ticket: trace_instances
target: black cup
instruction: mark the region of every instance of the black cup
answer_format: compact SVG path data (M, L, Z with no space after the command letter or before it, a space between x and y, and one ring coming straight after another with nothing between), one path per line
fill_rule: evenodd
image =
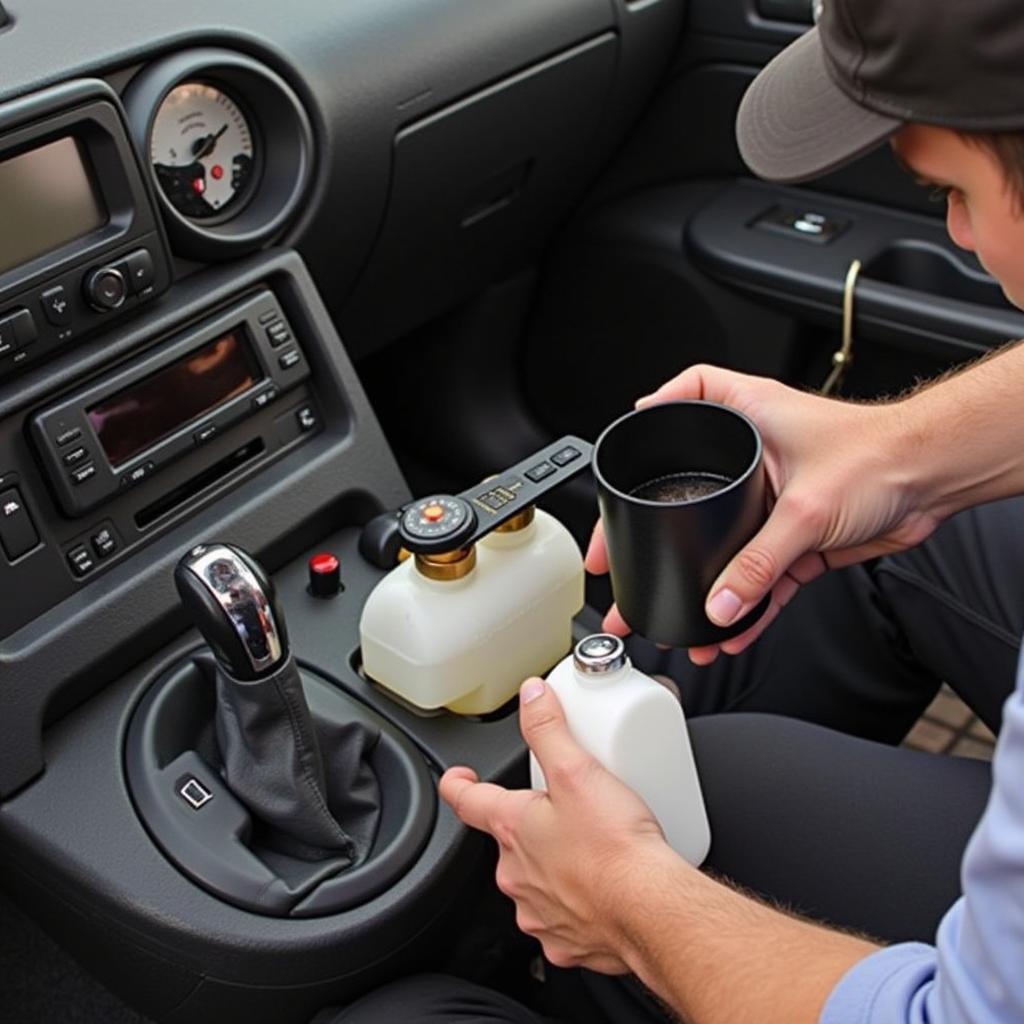
M681 647L710 645L737 635L753 625L768 607L768 597L730 628L719 627L708 619L703 609L711 587L722 570L765 521L767 512L761 438L755 426L746 416L725 406L699 400L659 404L627 414L611 424L598 439L592 458L610 565L613 594L622 616L635 631L656 643ZM660 501L635 495L638 488L644 493L664 490ZM708 486L687 486L697 476L711 482Z

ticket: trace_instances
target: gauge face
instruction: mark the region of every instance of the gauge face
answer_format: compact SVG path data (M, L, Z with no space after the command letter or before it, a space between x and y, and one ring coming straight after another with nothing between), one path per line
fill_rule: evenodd
M150 156L159 185L170 202L183 215L191 219L209 219L230 211L246 193L253 177L254 163L253 139L248 122L234 101L219 88L204 83L192 82L179 85L169 92L161 104L153 121Z

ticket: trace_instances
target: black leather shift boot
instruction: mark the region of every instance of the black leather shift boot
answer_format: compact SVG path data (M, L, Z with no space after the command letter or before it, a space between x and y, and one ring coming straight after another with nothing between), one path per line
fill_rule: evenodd
M379 820L380 800L378 782L366 759L380 736L358 723L315 723L304 695L295 659L289 656L282 667L267 677L252 681L238 681L217 666L216 734L227 785L265 827L259 836L260 844L291 857L307 860L343 857L352 865L364 859L373 843Z

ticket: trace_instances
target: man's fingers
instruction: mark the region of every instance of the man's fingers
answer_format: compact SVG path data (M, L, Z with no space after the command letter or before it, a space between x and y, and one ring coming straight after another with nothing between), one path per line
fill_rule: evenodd
M632 631L630 626L626 623L618 609L617 605L613 604L607 613L602 623L602 631L622 637L629 635Z
M454 767L445 772L439 784L440 795L448 803L459 818L468 826L494 834L498 808L507 792L504 788L493 784L479 782L475 772L465 767Z
M635 404L638 409L669 401L692 400L707 400L730 404L729 397L734 385L747 378L743 375L715 366L704 364L695 364L662 385L654 392L637 400Z
M691 662L696 666L703 667L710 665L716 660L721 650L720 646L716 644L707 646L689 648L688 655Z
M520 726L524 739L538 760L549 788L552 792L572 779L581 768L589 767L592 759L578 744L569 731L560 702L552 689L540 678L531 678L524 683L520 691Z
M723 627L730 626L749 612L765 595L771 591L791 566L812 548L816 540L804 521L798 516L787 514L786 503L780 500L762 528L746 546L733 558L712 587L706 605L706 612L711 621Z
M609 571L609 564L603 529L603 522L599 519L593 530L584 562L586 571L594 575L603 575Z

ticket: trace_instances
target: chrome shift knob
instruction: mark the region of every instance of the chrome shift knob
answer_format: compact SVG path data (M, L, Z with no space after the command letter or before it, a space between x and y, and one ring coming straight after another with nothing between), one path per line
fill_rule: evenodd
M289 655L286 628L282 612L275 603L273 585L259 563L244 551L226 544L197 545L181 560L175 570L175 583L183 603L224 670L235 679L246 681L263 677L278 668Z

